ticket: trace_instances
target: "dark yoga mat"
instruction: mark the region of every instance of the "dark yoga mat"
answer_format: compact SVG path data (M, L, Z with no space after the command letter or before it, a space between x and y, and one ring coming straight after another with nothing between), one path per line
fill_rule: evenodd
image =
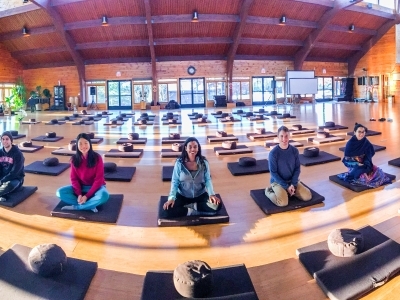
M173 172L174 166L163 166L162 169L162 181L171 181L172 179Z
M104 175L105 180L109 181L113 181L130 182L132 179L136 170L136 167L125 167L117 166L117 168L115 172L105 172Z
M258 299L257 295L245 265L241 265L216 268L212 268L213 282L213 287L211 293L205 298L196 298L199 299L207 299L214 300L231 299L254 300ZM185 299L176 291L173 280L173 271L148 271L145 277L142 292L141 299L146 300L163 299L167 300L172 299Z
M322 126L318 126L318 129L322 129L328 131L340 130L349 129L347 128L349 127L340 125L336 125L332 127Z
M340 179L337 175L331 175L328 179L338 184L355 192L360 192L374 188L357 184L350 184L350 183ZM385 173L391 180L391 181L395 180L396 176L391 174Z
M45 136L40 136L30 139L33 141L51 142L55 142L60 140L64 138L63 137L57 136L54 138L49 138L44 135Z
M400 158L398 158L388 161L388 164L391 165L398 167L400 167Z
M0 202L0 205L3 206L10 207L14 207L20 203L24 201L35 192L38 188L35 186L22 186L22 187L4 196L2 196L8 200L4 202Z
M70 150L67 148L60 148L55 150L54 150L50 153L56 155L70 156L74 156L72 155L76 154L76 151L72 150Z
M161 196L158 205L158 226L165 227L188 226L203 225L208 224L225 223L229 222L229 216L223 203L222 199L219 194L215 194L221 199L222 208L218 211L216 215L208 216L187 216L175 218L170 218L170 219L162 217L164 209L163 208L163 204L168 201L168 196Z
M319 155L316 157L307 157L302 154L299 155L300 164L306 166L310 166L327 163L341 160L341 158L339 157L323 151L319 151Z
M328 248L327 240L313 245L297 249L297 253L300 261L311 275L315 278L318 284L325 293L332 299L357 299L379 286L395 275L400 269L400 245L370 226L367 226L358 230L363 234L364 240L364 248L363 252L352 257L343 258L333 255Z
M284 212L310 206L321 203L325 200L325 198L307 186L305 187L309 188L312 194L312 199L308 201L304 201L300 200L296 197L293 196L289 198L289 203L287 206L283 207L278 206L271 202L265 195L265 189L250 190L250 195L256 203L266 215Z
M365 135L366 136L370 136L381 135L382 133L377 131L369 130L368 130ZM349 136L353 136L354 134L354 132L347 132L348 137Z
M56 217L81 220L110 223L116 223L117 221L122 204L123 198L123 194L110 194L109 200L104 204L98 207L97 208L99 212L95 213L91 211L77 210L61 210L62 206L70 205L60 201L59 204L51 212L51 216Z
M135 144L146 144L147 140L147 138L140 138L136 140L131 140L128 138L121 138L115 143L120 144L128 143Z
M60 275L49 277L43 277L32 272L28 260L28 258L31 248L16 244L0 256L0 287L2 299L16 299L20 300L37 299L77 300L83 300L97 269L97 263L69 257L67 259L67 266Z
M21 152L28 153L32 153L37 151L43 148L44 148L44 146L34 145L33 145L29 147L25 147L18 145L18 149L19 148Z
M60 163L56 166L47 166L43 165L43 161L36 161L24 167L25 172L28 173L38 174L43 175L47 175L56 176L60 174L66 170L70 167L70 163Z
M251 153L254 151L245 145L239 145L235 148L237 149L226 149L222 147L214 147L214 152L218 155L231 155L240 154Z
M233 162L227 163L227 166L232 175L237 176L247 175L251 175L269 172L269 168L268 161L267 159L256 160L256 165L254 166L246 167L240 166L238 162Z
M143 151L142 149L133 149L133 151L131 152L124 152L117 149L112 149L107 152L106 152L104 156L107 157L127 158L138 158L142 155Z
M386 149L386 146L383 146L372 144L373 147L375 152L381 151ZM339 150L343 152L344 152L345 148L346 147L340 147Z
M20 134L12 136L13 138L13 140L19 139L27 136L24 134Z

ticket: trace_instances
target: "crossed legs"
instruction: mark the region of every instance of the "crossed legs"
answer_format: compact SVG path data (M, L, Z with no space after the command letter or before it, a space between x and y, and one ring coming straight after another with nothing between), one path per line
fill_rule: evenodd
M289 201L289 196L286 190L281 186L277 183L273 182L270 187L266 188L265 193L265 194L271 202L278 206L283 207L288 205ZM306 187L300 182L299 182L296 189L294 196L303 201L307 201L311 200L312 196L310 190Z

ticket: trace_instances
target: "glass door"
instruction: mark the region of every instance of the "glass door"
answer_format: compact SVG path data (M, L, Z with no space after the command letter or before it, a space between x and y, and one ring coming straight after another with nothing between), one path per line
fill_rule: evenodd
M179 83L180 89L180 104L182 108L205 107L205 78L194 78L192 79L180 79Z
M252 102L253 105L258 105L275 104L275 96L274 89L275 77L273 76L262 76L258 77L253 77L252 80L253 95Z
M131 81L107 81L107 88L108 110L132 110L132 86Z
M316 96L315 94L315 99L318 100L324 100L328 101L333 100L333 77L318 77L318 88Z

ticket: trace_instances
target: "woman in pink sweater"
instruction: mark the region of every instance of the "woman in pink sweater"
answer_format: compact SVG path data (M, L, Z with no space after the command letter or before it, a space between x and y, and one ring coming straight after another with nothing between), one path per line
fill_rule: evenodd
M97 207L109 200L109 194L105 186L104 171L103 161L100 155L93 151L90 137L85 133L80 133L77 138L77 147L76 154L72 156L71 161L71 174L70 172L71 185L65 186L58 189L56 193L60 200L68 205L61 208L64 210L92 210L93 212L97 212Z

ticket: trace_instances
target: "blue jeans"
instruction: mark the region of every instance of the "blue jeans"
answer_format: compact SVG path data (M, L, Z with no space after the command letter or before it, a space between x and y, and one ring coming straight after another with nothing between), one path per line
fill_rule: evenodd
M95 208L107 202L109 198L109 193L104 185L96 191L94 195L83 204L78 204L77 200L78 196L74 193L72 185L67 185L69 186L64 186L58 189L56 193L57 197L59 197L61 201L67 204L76 206L76 210L90 210ZM82 186L82 193L85 194L90 190L91 186Z

